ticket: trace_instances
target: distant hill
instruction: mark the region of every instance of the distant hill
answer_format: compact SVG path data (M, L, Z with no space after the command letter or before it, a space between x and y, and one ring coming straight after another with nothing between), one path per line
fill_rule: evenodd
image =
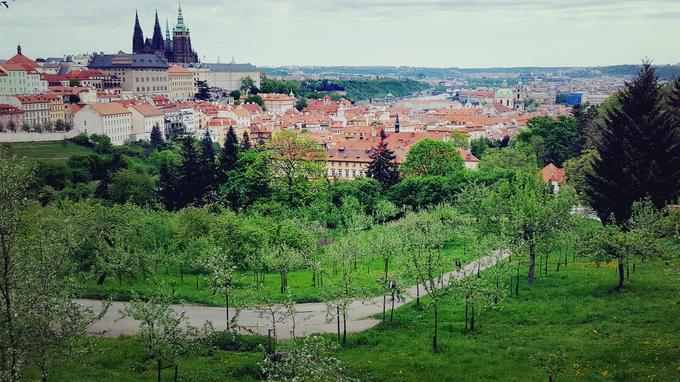
M437 78L441 79L456 78L471 74L505 74L523 76L528 74L539 75L551 73L561 73L570 77L588 77L601 75L620 76L633 76L639 68L639 65L626 64L621 65L594 67L511 67L505 68L501 67L487 68L441 68L381 66L354 67L348 66L327 67L313 66L285 67L266 67L260 68L269 76L291 76L301 72L307 75L315 75L323 77L371 77L375 78L380 77L405 78L412 79ZM680 65L661 65L656 67L662 79L666 80L680 76Z

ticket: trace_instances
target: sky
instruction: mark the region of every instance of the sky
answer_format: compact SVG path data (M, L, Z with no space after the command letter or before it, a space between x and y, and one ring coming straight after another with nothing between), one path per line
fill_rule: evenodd
M313 65L459 67L563 66L594 66L641 62L645 57L657 64L674 64L680 62L680 0L296 0L182 0L185 22L190 27L193 47L204 62L229 62L233 56L238 63L248 62L258 66ZM166 16L172 28L176 21L178 2L171 0L14 0L8 9L0 8L0 58L8 58L16 52L16 43L21 43L24 54L32 58L99 51L110 53L131 50L135 10L139 13L145 37L153 33L154 11L158 10L164 32Z

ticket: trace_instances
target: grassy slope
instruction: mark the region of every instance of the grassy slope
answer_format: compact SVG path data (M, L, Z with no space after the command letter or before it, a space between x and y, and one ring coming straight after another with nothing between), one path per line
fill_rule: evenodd
M67 161L71 156L75 155L88 154L93 152L93 150L68 141L62 141L58 142L39 142L17 143L3 143L2 147L9 147L10 153L36 160L55 161Z
M464 310L451 298L440 309L442 354L430 353L432 315L430 311L420 311L411 306L400 311L395 325L400 329L379 328L352 337L353 346L341 352L341 357L355 374L368 381L494 381L546 381L547 376L530 356L562 346L566 352L566 369L558 381L663 381L680 380L680 286L677 275L666 275L659 264L646 266L635 272L622 295L613 290L616 280L614 267L595 268L590 264L577 264L542 278L533 289L521 284L520 297L507 300L500 312L480 312L477 333L467 335L464 331ZM674 261L676 270L680 269L680 262Z
M208 305L223 306L222 296L213 296L210 288L205 277L199 275L199 288L196 290L196 279L193 274L185 275L183 284L177 270L171 270L170 275L166 275L164 269L159 269L158 278L168 285L177 285L177 296L185 302ZM151 282L145 283L141 279L131 283L123 277L122 286L115 277L108 277L104 285L99 286L93 281L89 282L83 294L84 297L97 298L106 298L113 295L114 300L130 300L132 290L143 295L151 286ZM312 287L312 273L309 269L288 273L288 285L295 300L299 302L319 302L324 300L322 287ZM383 266L380 259L371 259L373 260L360 262L357 268L363 271L358 272L359 283L364 286L374 286L383 273ZM283 300L284 296L280 294L280 276L275 273L266 274L265 281L266 293L271 298ZM451 244L447 247L445 253L453 270L455 257L467 262L472 258L472 254L463 255L463 249L459 246ZM333 264L327 264L324 276L324 285L328 285L339 279L340 275L333 275ZM257 298L249 294L237 291L235 298L247 298L246 304L252 305L258 302ZM242 274L241 282L242 286L252 284L253 274Z
M501 311L494 312L482 311L478 316L478 331L473 334L464 334L463 309L457 301L449 298L441 307L441 354L432 354L430 350L431 314L429 310L418 310L412 305L397 311L395 323L349 337L349 346L338 353L353 375L368 381L546 381L547 377L530 355L564 346L567 354L566 369L558 381L680 381L680 283L680 260L669 263L676 273L667 274L661 261L638 268L622 295L612 290L616 280L613 267L596 268L590 264L572 264L565 270L541 278L532 290L523 282L519 297L506 301ZM116 340L97 340L103 348L96 356L89 356L85 363L75 363L55 371L53 380L94 381L152 381L153 373L142 368L143 350L134 339ZM257 374L257 362L262 356L258 352L242 353L218 352L214 357L199 357L183 360L181 377L183 381L251 381Z

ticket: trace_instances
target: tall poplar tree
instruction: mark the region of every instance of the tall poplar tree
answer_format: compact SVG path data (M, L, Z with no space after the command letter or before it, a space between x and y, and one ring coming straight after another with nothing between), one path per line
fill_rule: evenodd
M384 130L381 130L380 137L380 142L377 148L376 147L370 155L371 161L368 167L367 172L367 176L376 180L385 188L389 188L399 182L399 174L397 166L395 162L396 157L393 152L388 147L386 141L387 136Z
M678 124L673 112L662 113L662 95L656 72L649 62L645 62L635 78L625 86L619 97L620 106L608 110L603 122L598 125L599 138L595 146L600 156L595 159L592 173L587 175L588 191L593 207L604 222L610 222L610 216L614 215L615 223L622 225L629 219L633 203L649 197L658 209L678 197L677 177L680 172L678 168Z

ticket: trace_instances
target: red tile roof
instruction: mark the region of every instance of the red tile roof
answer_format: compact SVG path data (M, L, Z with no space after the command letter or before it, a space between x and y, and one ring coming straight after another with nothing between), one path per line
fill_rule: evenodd
M543 179L546 183L555 182L560 184L564 184L566 180L566 174L564 170L558 167L551 163L544 168L543 167L542 174Z

